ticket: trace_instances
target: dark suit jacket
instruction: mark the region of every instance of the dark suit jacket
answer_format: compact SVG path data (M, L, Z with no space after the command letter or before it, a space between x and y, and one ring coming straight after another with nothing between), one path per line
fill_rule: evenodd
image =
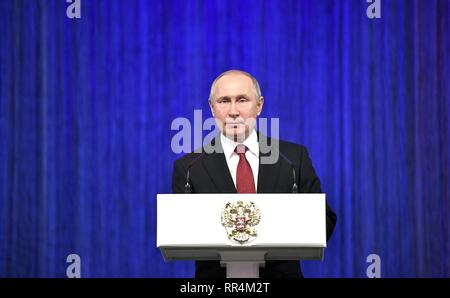
M175 161L174 165L172 185L173 193L185 193L186 171L190 165L190 180L192 193L237 193L223 153L213 153L200 155L200 153L191 153ZM297 182L300 193L321 193L320 181L316 174L306 148L303 146L279 140L279 151L293 163L297 174ZM270 153L263 154L260 149L260 161L258 178L257 193L292 193L293 177L292 168L289 162L280 156L275 164L261 164L261 157ZM260 277L265 278L303 277L298 261L267 261L265 267L260 269ZM195 274L197 278L226 278L226 269L221 267L219 261L197 261ZM326 219L327 241L335 228L336 216L327 203L326 212ZM268 143L270 144L270 137Z

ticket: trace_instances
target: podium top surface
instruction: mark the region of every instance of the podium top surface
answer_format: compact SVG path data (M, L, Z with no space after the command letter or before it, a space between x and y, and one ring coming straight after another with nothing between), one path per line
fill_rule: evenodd
M167 247L192 248L210 248L245 247L300 248L311 247L322 248L326 247L326 235L325 194L219 194L157 194L157 246L161 248ZM235 226L226 228L223 224L224 210L229 202L235 206L239 200L246 204L252 203L258 209L260 217L258 224L253 227L257 235L243 243L237 242L229 237L230 233L237 230Z

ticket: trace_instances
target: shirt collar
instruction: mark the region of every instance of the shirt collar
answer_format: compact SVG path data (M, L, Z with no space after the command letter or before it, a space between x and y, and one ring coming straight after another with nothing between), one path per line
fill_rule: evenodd
M256 156L257 157L259 157L259 146L257 134L255 129L253 129L253 130L249 136L244 141L242 144L246 146L250 152ZM227 159L231 158L232 154L233 154L236 147L239 143L236 142L226 137L221 133L220 136L222 147L224 151L225 156Z

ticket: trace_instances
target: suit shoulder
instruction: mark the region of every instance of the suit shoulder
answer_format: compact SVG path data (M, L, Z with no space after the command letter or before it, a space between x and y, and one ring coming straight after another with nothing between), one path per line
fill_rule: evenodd
M280 149L282 152L285 151L295 153L302 153L306 151L307 151L307 149L304 145L291 142L283 140L278 140L279 142Z
M174 161L174 166L180 166L185 169L197 158L202 154L200 153L191 153L193 152L186 154L183 156L179 158Z

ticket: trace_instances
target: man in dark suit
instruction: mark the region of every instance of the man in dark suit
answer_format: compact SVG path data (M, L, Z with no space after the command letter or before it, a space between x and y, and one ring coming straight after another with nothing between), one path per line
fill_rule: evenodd
M321 186L307 151L303 146L279 140L273 140L255 131L256 118L261 112L264 102L259 85L255 78L246 72L235 70L231 70L223 73L215 79L212 85L209 100L211 111L221 132L210 145L203 149L202 153L191 153L174 162L174 166L172 186L174 193L186 193L187 172L189 169L189 191L196 193L293 193L293 187L298 187L298 192L305 193L321 193ZM260 276L264 278L290 278L303 276L298 261L266 261L265 267L260 270ZM197 261L196 266L196 278L223 278L227 275L225 268L221 267L219 261ZM328 240L333 232L336 221L336 216L327 203L326 210L326 230ZM272 160L270 156L277 156L276 160Z

